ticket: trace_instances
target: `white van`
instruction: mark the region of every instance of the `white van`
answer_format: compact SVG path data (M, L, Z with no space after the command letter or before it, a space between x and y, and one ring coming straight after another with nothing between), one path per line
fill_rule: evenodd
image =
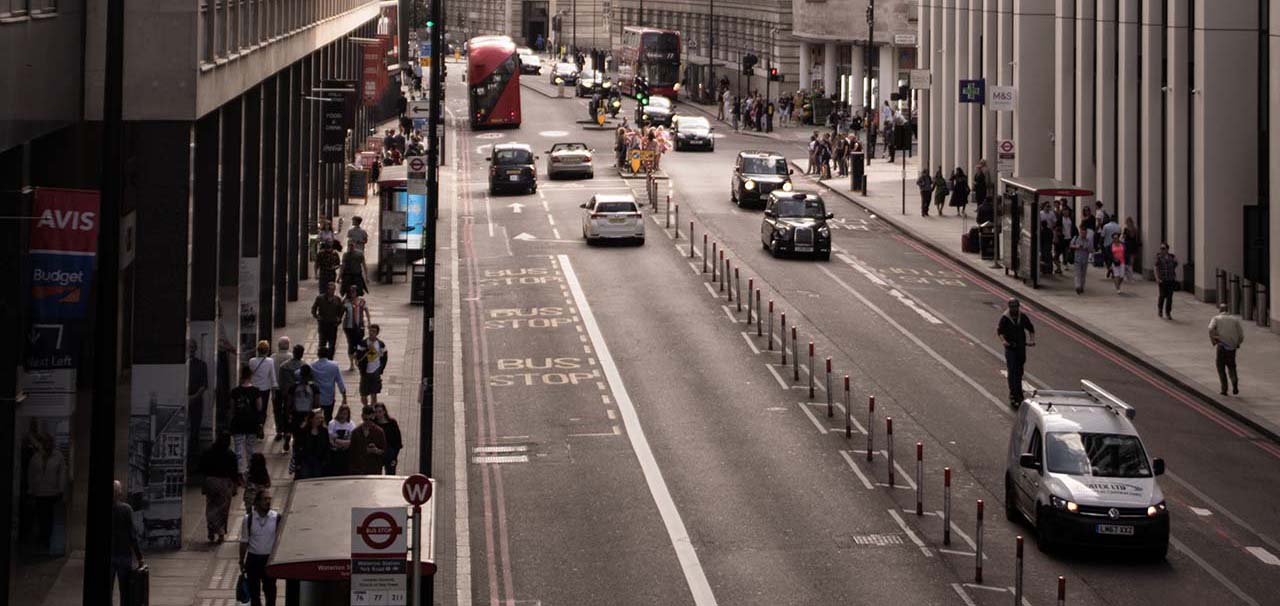
M1056 545L1097 546L1140 550L1155 559L1163 559L1168 551L1169 513L1156 477L1164 473L1164 461L1149 457L1132 422L1137 410L1087 380L1082 382L1082 391L1035 390L1020 408L1010 438L1005 479L1005 511L1009 521L1029 520L1036 529L1039 549L1046 552Z

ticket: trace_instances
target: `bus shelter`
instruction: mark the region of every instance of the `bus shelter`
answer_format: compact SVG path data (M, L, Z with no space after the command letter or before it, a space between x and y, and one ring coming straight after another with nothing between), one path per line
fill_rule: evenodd
M281 528L267 566L268 575L286 581L285 602L286 606L347 606L350 602L352 511L354 507L409 508L401 491L406 476L378 476L369 475L318 478L295 481L285 508L281 513ZM434 549L434 513L436 499L432 498L422 506L423 524L423 546L418 562L425 585L435 572ZM412 555L407 555L410 574L412 570Z
M426 222L426 194L409 194L407 184L407 167L403 164L383 166L378 182L380 217L378 235L379 266L378 274L382 281L389 283L397 276L407 275L407 266L422 255L422 238Z
M1062 200L1071 207L1073 221L1077 216L1077 198L1093 196L1092 191L1069 183L1046 177L1002 177L1001 181L1005 187L1005 194L997 199L997 241L999 249L997 255L1003 265L1006 275L1013 275L1034 288L1039 288L1042 274L1049 273L1043 271L1046 263L1052 268L1052 233L1042 229L1038 217L1042 204L1050 203L1054 200Z

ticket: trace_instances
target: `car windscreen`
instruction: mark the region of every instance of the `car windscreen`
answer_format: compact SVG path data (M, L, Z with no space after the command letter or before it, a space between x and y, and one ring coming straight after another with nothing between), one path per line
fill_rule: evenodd
M710 124L705 118L697 117L685 117L680 119L678 126L683 130L706 130L710 128Z
M664 97L652 97L649 101L648 108L656 108L666 110L671 108L670 100Z
M552 147L552 152L578 152L585 151L588 149L586 145L582 143L564 143L562 144L557 144Z
M499 165L510 165L531 164L533 160L531 152L524 150L500 150L496 152L496 156L495 163Z
M633 213L637 212L636 206L634 202L598 202L595 208L595 212L600 213Z
M556 65L555 70L558 73L567 74L571 74L575 72L576 68L573 64L565 63L560 63Z
M823 202L817 199L808 199L804 200L794 199L782 199L777 202L775 212L778 217L791 218L821 218L825 216L825 210Z
M743 159L743 165L742 172L750 174L766 174L787 175L788 171L785 159L781 158L765 158L747 157Z
M596 79L599 75L597 71L591 70L585 70L579 73L580 79L588 80L592 80Z
M1072 432L1052 432L1047 434L1045 444L1047 467L1050 472L1081 476L1124 478L1151 477L1152 473L1140 440L1133 435Z

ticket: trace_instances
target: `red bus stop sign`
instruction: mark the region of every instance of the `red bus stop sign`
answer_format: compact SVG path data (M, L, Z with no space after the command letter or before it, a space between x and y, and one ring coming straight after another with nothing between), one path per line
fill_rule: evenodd
M418 507L424 504L430 499L432 492L432 487L430 479L426 476L422 474L414 474L405 479L402 486L402 495L409 504L413 506Z

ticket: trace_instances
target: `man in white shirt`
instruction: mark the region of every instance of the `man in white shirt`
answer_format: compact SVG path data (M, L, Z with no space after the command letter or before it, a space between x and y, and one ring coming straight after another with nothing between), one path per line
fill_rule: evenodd
M347 231L348 246L352 249L357 250L363 253L369 238L367 231L361 227L362 221L362 217L356 215L352 220L353 226Z
M239 550L241 571L247 574L250 589L252 606L263 606L262 596L265 596L265 606L276 606L276 581L267 574L266 566L278 536L279 526L279 513L271 509L272 499L270 490L262 490L256 495L253 510L245 515L242 525Z
M1243 343L1245 336L1238 316L1230 314L1227 304L1223 303L1219 305L1219 313L1211 319L1208 328L1211 342L1215 348L1215 363L1220 382L1220 395L1227 395L1228 381L1229 376L1233 394L1239 395L1237 364L1236 360L1237 352Z

